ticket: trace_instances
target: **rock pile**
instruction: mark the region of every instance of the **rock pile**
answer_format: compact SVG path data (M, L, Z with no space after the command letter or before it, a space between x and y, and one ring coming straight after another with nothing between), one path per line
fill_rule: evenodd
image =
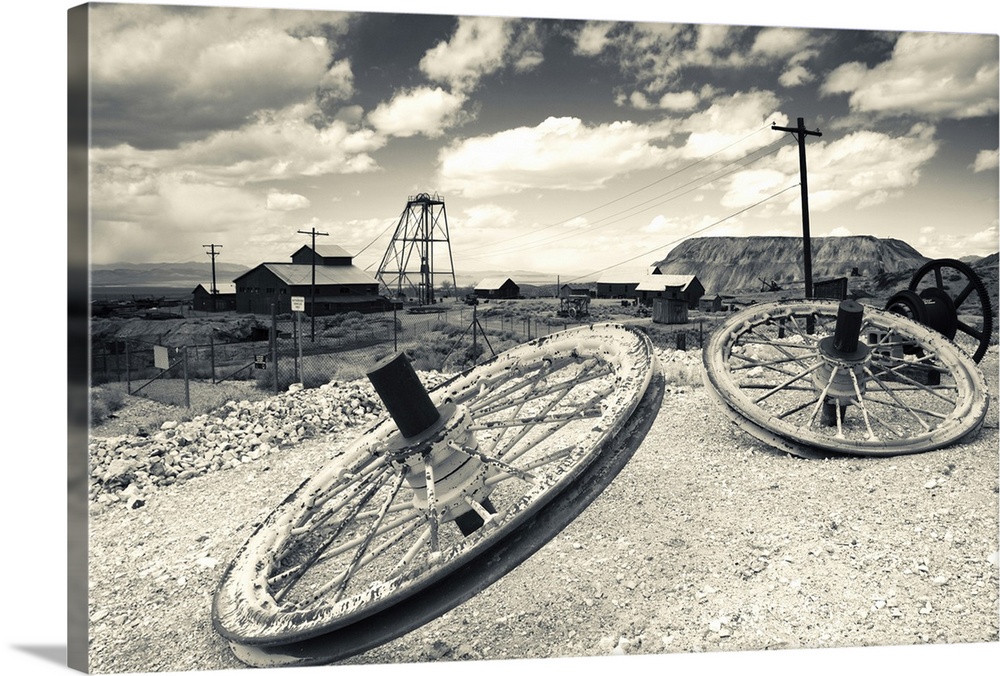
M214 412L197 416L186 422L166 421L155 434L148 436L129 435L92 439L89 445L90 474L89 495L93 511L99 511L110 504L119 503L134 509L143 505L149 492L159 487L178 483L211 471L227 469L257 460L271 453L290 448L302 440L371 425L384 415L384 407L366 378L347 383L331 382L318 388L306 389L294 385L286 392L262 401L230 401ZM422 381L430 389L446 377L435 372L420 373Z
M132 509L143 507L151 492L160 487L179 483L211 471L229 469L292 447L302 440L353 430L359 433L385 415L384 408L368 379L362 378L346 383L331 382L318 388L305 389L295 384L286 392L261 401L229 401L219 409L184 422L167 421L155 434L144 436L128 435L92 439L89 445L90 478L89 495L92 512L97 513L113 503ZM697 385L700 380L700 351L656 350L669 386ZM419 376L426 387L432 388L450 377L437 372L420 372Z

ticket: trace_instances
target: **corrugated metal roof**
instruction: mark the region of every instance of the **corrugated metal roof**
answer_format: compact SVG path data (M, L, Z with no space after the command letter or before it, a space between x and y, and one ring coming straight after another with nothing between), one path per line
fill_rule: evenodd
M353 258L353 256L345 249L338 245L317 245L314 250L318 254L323 257L344 257ZM307 248L312 248L307 245Z
M215 286L218 294L236 294L236 287L235 283L219 283L217 282ZM212 286L211 282L198 285L201 287L210 295Z
M475 290L496 290L501 288L509 281L514 281L507 277L502 278L489 278L483 279L480 283L475 286Z
M349 285L366 284L377 285L378 283L373 277L356 266L338 265L333 266L315 265L316 284L344 284ZM313 266L309 264L271 263L260 264L290 286L311 285Z
M679 288L683 291L687 290L688 285L695 279L695 275L670 275L659 274L645 276L638 284L636 288L637 291L661 291L668 287L673 288Z

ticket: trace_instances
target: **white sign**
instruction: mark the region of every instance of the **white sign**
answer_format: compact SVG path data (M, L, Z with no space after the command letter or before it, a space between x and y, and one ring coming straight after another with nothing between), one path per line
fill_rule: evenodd
M304 312L305 308L305 298L302 296L291 296L291 307L292 311L300 312Z
M170 368L169 359L169 353L168 348L164 346L155 345L153 346L154 366L161 369L166 369Z

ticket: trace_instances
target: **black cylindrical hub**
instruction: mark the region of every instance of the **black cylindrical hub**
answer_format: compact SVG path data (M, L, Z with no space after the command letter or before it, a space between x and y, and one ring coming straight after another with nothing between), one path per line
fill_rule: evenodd
M440 419L440 415L405 354L401 352L396 355L377 364L367 375L402 435L407 438L413 437L427 430Z
M855 300L846 299L839 305L837 320L834 335L833 346L835 350L843 354L853 353L857 350L863 318L863 306Z

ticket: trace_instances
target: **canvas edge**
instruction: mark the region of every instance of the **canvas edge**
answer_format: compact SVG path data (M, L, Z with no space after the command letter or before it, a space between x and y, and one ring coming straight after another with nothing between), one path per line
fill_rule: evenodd
M89 80L88 76L89 6L85 4L67 10L67 302L68 316L67 375L68 379L67 530L67 667L88 673L88 562L87 447L89 432L89 201L87 161L89 138Z

